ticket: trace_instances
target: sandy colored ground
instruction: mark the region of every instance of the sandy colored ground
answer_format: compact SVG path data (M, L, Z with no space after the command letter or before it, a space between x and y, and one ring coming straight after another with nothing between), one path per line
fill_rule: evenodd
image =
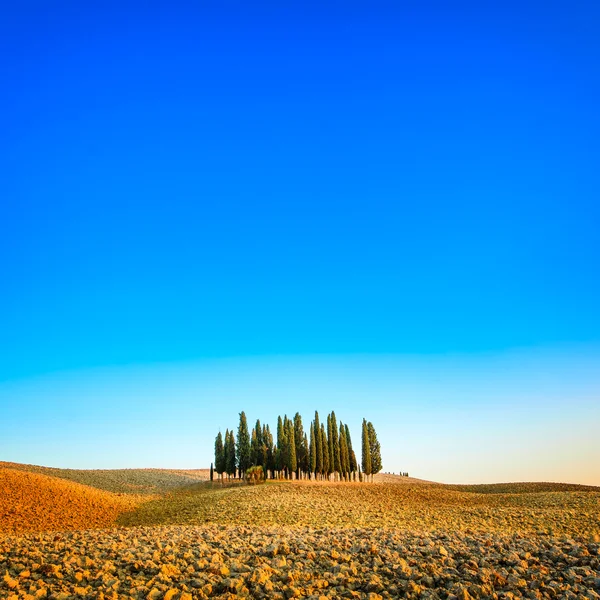
M199 524L261 525L392 528L433 531L439 530L570 535L591 538L600 534L600 491L547 491L523 493L478 493L457 491L438 485L401 485L386 483L367 484L359 483L268 482L257 486L245 485L222 489L201 484L177 491L138 506L134 512L121 515L118 522L124 525Z
M389 475L377 476L376 483L272 482L256 486L210 484L207 471L122 470L118 471L49 470L39 467L14 465L0 469L0 599L14 600L87 598L97 600L184 600L244 597L284 600L291 598L352 598L374 600L400 597L425 599L470 600L476 598L550 600L600 600L600 488L544 483L503 484L478 486L447 486ZM129 492L116 494L75 482L74 478ZM142 496L130 492L141 487L146 493ZM58 471L61 477L46 475Z
M0 533L11 533L46 530L67 530L106 527L114 524L117 516L125 511L132 510L141 500L134 496L121 496L72 482L35 473L26 472L13 469L0 468Z

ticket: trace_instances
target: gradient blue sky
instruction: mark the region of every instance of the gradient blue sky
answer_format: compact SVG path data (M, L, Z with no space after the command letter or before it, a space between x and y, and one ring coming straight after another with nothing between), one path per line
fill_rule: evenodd
M235 425L239 409L274 424L277 413L334 409L357 435L364 415L381 431L385 469L447 481L562 479L600 484L600 370L600 6L597 2L407 3L221 3L199 8L192 3L111 4L25 2L3 7L0 22L0 398L0 459L64 466L207 466L216 430Z

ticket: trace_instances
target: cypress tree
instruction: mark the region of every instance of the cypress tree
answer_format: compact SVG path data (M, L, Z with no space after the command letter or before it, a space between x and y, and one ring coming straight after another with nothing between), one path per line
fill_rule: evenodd
M297 457L296 453L295 432L293 424L291 420L287 420L287 466L289 474L289 478L292 479L294 474L297 470Z
M226 469L226 459L223 440L220 430L215 440L215 468L222 481L223 474Z
M305 479L308 475L310 469L309 462L309 444L308 437L305 431L303 439L303 461L300 466L300 470L303 474L303 476Z
M380 443L378 441L374 426L371 422L367 422L367 427L369 436L369 440L371 459L371 473L372 475L376 474L380 472L382 468L382 464Z
M257 420L255 427L252 432L250 448L251 465L255 465L264 466L263 451L263 435L260 420Z
M278 416L277 431L277 442L275 452L275 470L279 472L279 476L283 471L284 467L282 453L283 439L284 437L283 424L281 416Z
M228 468L229 464L229 456L230 452L229 447L230 442L229 437L229 431L227 428L226 431L224 439L224 449L225 467L224 471L228 476L229 478L229 472Z
M314 428L314 422L312 422L310 426L310 431L309 454L309 473L315 474L316 470L316 444Z
M279 453L280 471L280 476L286 479L288 478L289 469L288 465L289 461L289 445L287 437L284 430L282 437L282 444L280 448L278 448Z
M305 437L301 415L297 412L294 417L294 429L295 451L297 463L296 474L298 480L300 477L300 471L304 470L304 466L306 462L306 455L307 451L305 445Z
M316 450L315 458L316 462L315 475L322 475L324 471L324 457L322 440L321 429L321 425L319 421L319 416L317 411L315 411L314 429L315 433L315 452Z
M211 461L210 470L210 481L213 482L214 474L213 464Z
M353 450L352 445L350 433L347 423L345 426L346 437L348 449L349 458L350 466L350 472L355 473L357 469L357 463L356 456Z
M338 433L338 429L336 417L334 410L331 414L331 430L332 438L333 456L332 471L337 472L339 480L340 479L343 472L343 468L341 462L340 447Z
M274 478L274 472L275 468L273 446L273 437L271 433L268 424L263 427L263 445L265 456L265 479L267 471L271 473L271 478Z
M366 419L363 419L362 430L362 471L365 477L371 474L371 460L369 436Z
M327 419L327 439L328 459L328 463L329 467L328 472L328 477L329 479L329 474L335 472L335 467L334 446L333 439L336 434L332 434L332 425L331 414L328 414ZM335 474L334 479L335 481Z
M327 437L324 424L321 424L321 444L323 448L323 467L322 469L323 477L329 477L330 471L328 444Z
M346 432L344 427L342 423L340 422L339 438L338 443L339 443L340 465L341 472L344 480L348 480L349 476L350 469L348 449L346 437Z
M227 445L226 462L226 470L229 477L233 476L235 479L236 469L236 449L235 438L232 430L225 433L228 440Z
M250 465L250 438L247 423L245 412L243 411L239 414L240 420L238 428L238 437L237 441L238 445L237 450L237 457L239 474L240 478L243 478L245 471Z
M255 467L258 463L258 458L259 452L258 441L255 429L252 429L250 447L250 465Z

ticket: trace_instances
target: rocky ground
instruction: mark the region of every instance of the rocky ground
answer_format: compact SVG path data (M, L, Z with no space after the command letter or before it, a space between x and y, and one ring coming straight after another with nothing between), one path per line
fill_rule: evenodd
M574 598L600 599L600 488L557 484L504 484L488 486L447 486L387 475L376 483L272 482L257 486L212 484L205 481L207 471L126 470L122 471L60 471L60 476L50 476L46 468L0 463L0 599L96 599L191 600L197 598L246 596L256 598L328 597L377 599L398 597L461 600L484 597L497 600ZM87 481L129 493L116 493L74 481Z
M9 599L50 598L65 600L69 598L176 600L189 600L196 598L247 596L257 598L337 597L344 598L445 598L456 600L484 597L503 599L600 598L600 543L566 537L510 535L491 532L469 533L421 532L393 529L338 528L256 527L206 525L102 530L56 534L30 534L19 537L0 538L0 597Z

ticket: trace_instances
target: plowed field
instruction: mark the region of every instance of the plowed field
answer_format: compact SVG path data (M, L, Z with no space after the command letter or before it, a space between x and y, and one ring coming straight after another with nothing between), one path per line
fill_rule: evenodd
M79 484L39 474L10 469L0 468L0 532L16 533L29 531L85 529L112 526L118 515L135 507L141 500L133 496L121 496Z
M352 598L374 600L402 597L419 599L470 600L475 598L548 600L567 599L600 600L600 488L546 483L503 484L488 486L447 486L389 475L376 477L376 483L290 482L272 481L256 486L198 483L201 472L146 470L104 471L68 471L15 465L0 470L0 599L17 600L34 598L117 600L185 600L244 597L284 600L291 598ZM130 492L141 485L146 495L113 493L71 481L77 479ZM62 474L62 478L41 473L50 471Z

